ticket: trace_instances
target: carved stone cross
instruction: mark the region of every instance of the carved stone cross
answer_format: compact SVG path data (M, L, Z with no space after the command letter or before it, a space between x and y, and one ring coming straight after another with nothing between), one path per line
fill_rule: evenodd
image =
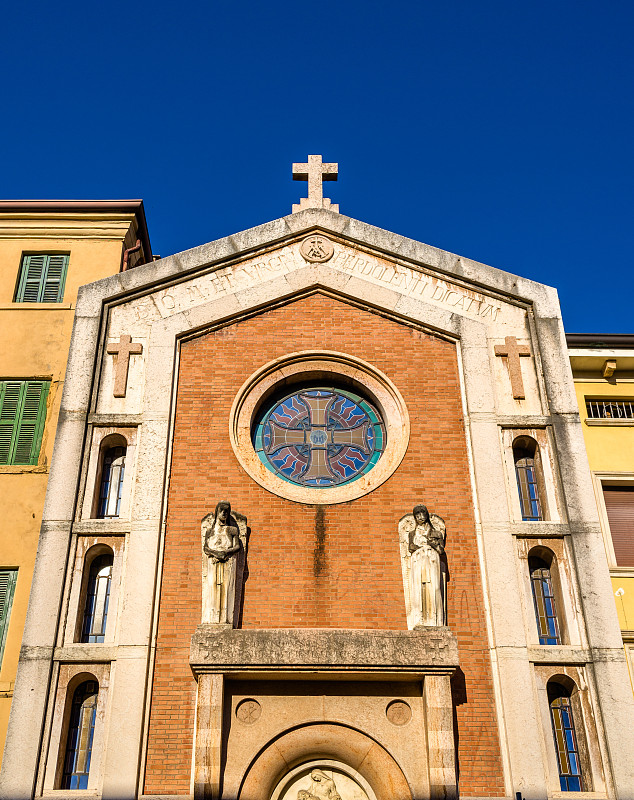
M328 208L336 212L340 211L338 204L332 204L329 198L323 198L323 181L336 181L338 173L338 163L322 163L322 155L308 155L308 163L292 163L293 180L308 181L308 198L301 198L300 204L293 204L293 213L308 208Z
M107 346L107 353L118 356L115 363L115 374L114 389L113 393L115 397L125 397L126 393L129 364L129 357L133 354L141 354L144 346L140 343L131 344L131 335L121 335L118 343L112 343Z
M496 345L494 349L496 356L508 358L508 369L511 383L511 387L514 399L525 399L525 394L521 370L520 357L530 357L531 353L529 347L525 345L518 345L516 337L508 336L505 339L505 345Z

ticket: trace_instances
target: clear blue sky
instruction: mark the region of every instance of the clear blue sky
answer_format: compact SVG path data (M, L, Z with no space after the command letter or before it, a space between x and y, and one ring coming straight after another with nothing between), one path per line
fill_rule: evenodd
M314 152L340 164L340 182L327 184L328 194L347 215L557 287L568 332L634 332L632 260L634 135L633 2L474 0L467 2L375 2L188 2L5 3L2 24L1 198L144 198L153 250L164 256L289 213L307 185L291 181L291 164Z

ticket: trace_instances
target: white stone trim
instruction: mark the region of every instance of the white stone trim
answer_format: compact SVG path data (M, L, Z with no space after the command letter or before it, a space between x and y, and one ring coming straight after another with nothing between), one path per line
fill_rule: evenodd
M103 779L103 754L105 738L105 731L109 694L110 665L106 664L89 663L87 664L62 664L59 669L50 736L42 789L43 794L50 793L56 796L66 796L68 791L58 788L61 780L68 733L68 725L73 693L83 681L94 680L98 683L98 697L87 792L99 793Z
M513 451L513 443L518 437L527 436L536 441L539 449L539 467L541 467L543 486L546 494L545 501L545 519L538 522L559 523L563 521L559 512L559 506L557 474L551 441L550 427L539 428L533 427L518 428L502 427L501 432L501 438L503 454L506 470L506 486L512 521L528 528L536 523L532 521L523 521L521 511Z
M528 645L538 648L544 653L544 659L556 652L552 648L561 646L579 648L587 645L581 635L578 617L578 606L575 595L574 567L569 551L569 536L559 538L517 538L519 579L523 590L523 600ZM555 574L551 575L558 612L558 620L560 627L561 645L540 645L535 614L528 560L531 551L537 547L550 551L553 555L555 563Z
M610 427L634 427L634 419L627 418L623 419L619 418L607 419L596 419L586 418L584 421L587 426Z
M593 786L592 794L596 793L601 797L605 797L607 789L603 766L604 762L604 754L601 742L603 737L599 735L600 721L597 717L595 693L584 666L560 664L562 665L534 665L535 682L542 721L542 733L547 756L546 761L549 796L554 796L560 789L558 764L553 735L550 708L547 693L547 684L552 679L563 676L573 683L579 696L578 706L581 710L581 718L574 714L577 739L584 737L588 753L590 775ZM578 795L585 797L589 793L583 792ZM563 792L562 795L567 796L573 792Z
M118 614L118 604L125 552L125 536L75 536L75 543L72 574L63 639L63 645L67 647L77 644L98 648L115 643ZM86 569L86 559L93 549L102 546L109 548L113 554L113 563L104 644L83 645L79 639L84 613L88 577L91 561Z
M82 520L94 520L105 527L112 523L113 519L120 520L127 520L130 516L131 498L136 457L137 427L98 426L93 424L84 491L84 497L81 514ZM112 435L118 435L125 439L127 443L126 447L125 466L119 517L98 520L96 515L101 479L101 452L103 440Z
M471 348L475 353L466 348L461 338L457 343L457 361L461 392L461 401L463 410L468 464L474 512L475 530L487 635L491 660L491 674L497 723L500 740L500 752L506 793L510 796L512 792L512 783L511 756L508 740L508 730L506 724L499 663L494 639L489 577L485 552L480 506L474 459L474 450L472 436L472 420L469 410L468 394L465 373L465 366L475 366L474 373L479 374L478 366L487 358L485 348ZM493 400L493 389L491 377L485 370L483 383L489 391L479 390L476 397L482 403L482 394ZM468 325L476 334L482 334L481 328L474 330L473 322ZM475 405L473 397L470 404Z

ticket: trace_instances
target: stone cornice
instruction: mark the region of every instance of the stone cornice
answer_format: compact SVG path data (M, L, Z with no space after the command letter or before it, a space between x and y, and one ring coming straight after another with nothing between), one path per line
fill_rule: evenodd
M333 235L343 241L380 254L405 265L432 270L441 277L445 276L476 291L484 290L487 295L495 294L509 302L534 304L540 317L559 319L560 313L556 291L552 288L379 228L325 209L308 209L164 258L158 262L138 267L122 276L113 276L90 285L92 294L97 293L103 300L121 298L129 293L146 292L161 284L166 285L202 270L254 255L263 250L293 240L317 230Z
M216 625L199 625L191 639L190 664L194 673L217 672L235 674L316 671L330 673L406 673L410 675L453 671L459 664L457 640L449 628L428 628L412 631L374 630L304 629L233 629Z

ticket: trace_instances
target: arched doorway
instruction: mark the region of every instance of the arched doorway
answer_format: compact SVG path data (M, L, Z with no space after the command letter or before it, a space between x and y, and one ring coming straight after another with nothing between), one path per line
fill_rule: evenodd
M287 731L268 744L253 761L243 781L238 800L338 800L391 800L412 800L412 793L402 770L387 750L361 731L342 725L331 723L314 723Z

